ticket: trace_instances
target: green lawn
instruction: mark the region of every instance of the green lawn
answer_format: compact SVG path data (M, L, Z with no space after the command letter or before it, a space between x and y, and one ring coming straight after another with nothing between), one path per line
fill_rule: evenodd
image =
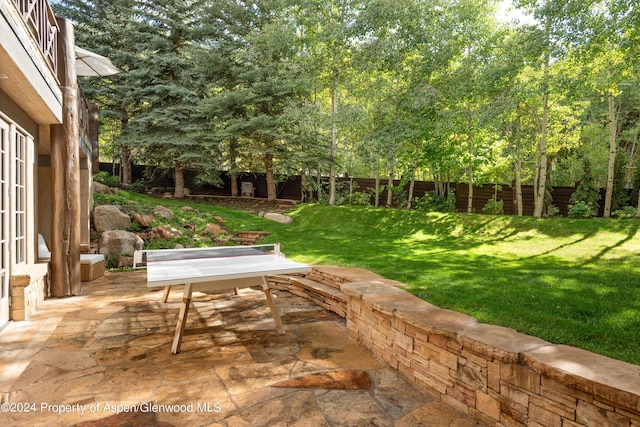
M293 225L282 225L239 211L201 205L199 219L204 221L205 212L222 215L233 231L252 229L269 231L273 233L265 242L281 242L288 257L308 263L362 267L406 284L406 290L435 305L469 314L483 322L504 326L557 343L567 344L640 365L640 220L612 220L540 219L468 214L446 214L361 207L302 205L289 213L296 219Z

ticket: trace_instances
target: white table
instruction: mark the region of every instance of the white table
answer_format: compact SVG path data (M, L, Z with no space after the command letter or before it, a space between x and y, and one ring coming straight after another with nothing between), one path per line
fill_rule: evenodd
M279 244L264 245L187 249L157 250L145 250L142 257L146 257L148 287L165 287L163 302L167 300L172 285L185 285L172 348L173 355L179 353L193 291L227 290L255 286L262 286L279 334L285 332L268 284L267 276L272 275L310 272L311 268L308 265L288 260L280 254Z

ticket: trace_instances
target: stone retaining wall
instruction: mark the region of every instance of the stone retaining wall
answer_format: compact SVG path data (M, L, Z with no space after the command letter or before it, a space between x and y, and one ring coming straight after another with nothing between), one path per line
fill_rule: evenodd
M11 311L10 315L12 320L17 321L25 320L37 310L37 306L47 297L48 283L48 263L39 263L19 268L10 278L9 282L11 299Z
M381 277L365 270L316 265L311 273L298 277L271 277L272 286L312 299L320 305L345 317L349 333L371 351L428 393L437 396L448 405L486 425L507 426L552 426L556 427L599 426L640 427L640 366L629 364L565 345L557 345L519 333L512 329L480 323L472 317L436 307L398 288L402 284Z

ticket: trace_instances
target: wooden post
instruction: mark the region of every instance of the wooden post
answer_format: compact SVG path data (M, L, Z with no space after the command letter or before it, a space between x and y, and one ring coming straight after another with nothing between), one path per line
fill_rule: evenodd
M81 189L80 185L78 93L77 77L75 63L75 45L73 24L65 19L57 18L60 30L59 39L61 50L59 57L60 61L59 74L63 96L63 124L52 126L51 151L52 181L52 243L51 247L52 259L51 295L59 297L79 294L81 290L80 255L80 220L81 204L80 197Z

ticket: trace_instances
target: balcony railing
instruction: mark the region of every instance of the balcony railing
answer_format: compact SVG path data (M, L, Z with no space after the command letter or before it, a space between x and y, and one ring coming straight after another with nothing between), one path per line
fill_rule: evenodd
M57 75L58 62L57 53L57 41L59 28L52 10L49 4L48 0L13 0L27 26L31 32L46 60L53 72Z

